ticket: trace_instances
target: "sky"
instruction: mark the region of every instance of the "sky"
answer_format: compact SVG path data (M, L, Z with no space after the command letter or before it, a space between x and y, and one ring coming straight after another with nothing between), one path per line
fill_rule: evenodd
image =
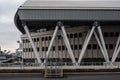
M20 36L21 34L15 26L14 21L14 16L16 12L18 7L26 1L27 0L0 0L0 45L2 50L10 50L12 52L16 52L14 51L18 48L18 44L17 41L20 41ZM85 0L88 1L115 1L113 0Z
M25 0L0 0L0 45L2 50L10 50L11 52L15 52L15 48L16 49L18 48L18 44L17 41L20 40L20 36L21 34L17 29L14 24L14 16L16 12L18 7L22 4L23 4L24 1L27 1Z

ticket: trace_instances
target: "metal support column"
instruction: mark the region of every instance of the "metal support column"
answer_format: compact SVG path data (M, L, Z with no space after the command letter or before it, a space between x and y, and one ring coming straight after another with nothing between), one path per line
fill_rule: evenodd
M106 58L105 58L107 63L109 64L110 63L107 50L105 44L104 37L103 39L102 31L100 26L97 27L100 38L101 42L103 48L105 53L104 53Z
M93 34L93 32L98 43L98 45L99 45L101 50L106 62L109 63L110 62L109 59L108 55L105 44L103 37L101 28L100 27L98 22L94 22L93 26L90 32L88 31L87 35L84 42L83 47L80 54L78 62L78 64L80 64L84 54L87 48L89 42ZM100 40L98 37L95 31L96 26L98 28L98 32L100 36Z
M27 35L31 45L35 54L35 58L36 57L39 64L43 63L42 62L36 48L34 44L30 34L27 26L24 22L23 25L25 31Z
M106 61L107 61L106 57L105 52L102 46L97 34L96 33L95 31L94 34L97 41L101 51L105 60Z
M120 51L119 47L120 49L120 33L116 44L115 50L114 50L112 58L111 63L114 63Z
M61 27L63 34L62 36L66 46L69 54L71 58L74 65L76 65L76 61L71 48L67 35L65 30L64 26Z
M51 49L56 36L59 28L57 25L53 34L52 41L51 39L50 44L48 48L44 62L44 64L45 64L49 55Z
M96 22L95 24L94 22L94 24L89 34L89 31L88 34L86 35L88 35L85 40L85 42L82 49L78 60L78 64L80 64L86 50L89 42L95 29Z
M59 27L62 31L63 35L62 36L66 46L68 50L68 52L72 61L73 64L76 64L76 61L71 48L69 41L67 37L67 35L64 27L62 23L63 22L58 22L54 33L51 41L47 52L46 55L46 59L45 57L44 64L45 64L49 55L50 51L51 48L54 40L57 34Z

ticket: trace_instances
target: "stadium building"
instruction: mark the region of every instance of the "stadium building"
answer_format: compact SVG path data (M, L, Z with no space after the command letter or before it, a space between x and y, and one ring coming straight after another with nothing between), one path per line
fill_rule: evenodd
M15 22L16 26L22 34L21 37L22 41L23 53L22 55L24 63L45 63L47 59L48 60L53 62L58 61L62 62L64 65L67 64L71 65L72 64L81 64L85 65L98 64L103 64L104 62L109 63L119 62L120 60L120 7L120 1L63 1L57 0L59 1L41 0L29 0L19 7L17 12L16 13L15 18Z

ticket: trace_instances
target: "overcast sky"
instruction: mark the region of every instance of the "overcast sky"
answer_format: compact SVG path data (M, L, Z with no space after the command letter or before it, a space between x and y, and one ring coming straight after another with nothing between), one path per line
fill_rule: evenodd
M3 51L4 50L9 50L13 52L14 52L17 47L18 49L18 45L17 41L20 40L20 36L21 34L17 29L14 24L14 15L18 7L25 1L27 0L0 0L0 45Z
M18 49L18 45L17 41L20 40L20 36L21 34L17 29L14 24L14 18L15 12L16 12L18 7L22 4L23 4L23 2L27 1L25 0L0 0L0 45L3 51L4 50L9 50L13 52L14 52L17 47ZM90 0L86 0L89 1L90 1ZM97 0L98 1L99 1L101 0ZM93 0L91 0L92 2ZM115 0L111 0L113 1ZM95 1L96 1L96 0L94 0ZM105 0L102 0L103 1ZM107 1L109 0L106 0Z

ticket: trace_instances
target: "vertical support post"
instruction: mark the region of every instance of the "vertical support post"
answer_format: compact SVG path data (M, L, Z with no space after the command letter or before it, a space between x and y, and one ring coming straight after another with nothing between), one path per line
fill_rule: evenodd
M63 39L67 48L69 54L71 58L74 65L76 65L76 61L71 48L67 35L65 30L64 26L61 26L61 28L63 33L62 37L63 35Z
M97 27L100 38L101 42L102 45L105 53L104 53L106 57L105 60L106 58L108 65L110 61L109 60L108 54L105 44L104 39L102 33L101 27L99 26Z
M84 44L82 49L78 60L78 64L80 64L82 60L82 59L87 47L90 40L94 31L97 24L96 21L93 25L92 29L91 29L90 33L88 32L87 36L89 34L88 38L86 38L85 43L86 44Z
M119 49L118 47L120 46L120 33L116 44L115 50L114 50L112 58L111 63L114 63L120 50ZM117 51L118 51L118 52L117 53Z
M50 46L49 44L48 50L46 54L45 61L44 59L44 64L45 64L49 55L51 49L56 36L59 28L57 25L53 34L52 40L50 42Z
M28 29L27 25L23 23L23 26L26 33L30 41L30 43L32 47L36 57L39 64L42 63L42 62L38 53L32 39Z

